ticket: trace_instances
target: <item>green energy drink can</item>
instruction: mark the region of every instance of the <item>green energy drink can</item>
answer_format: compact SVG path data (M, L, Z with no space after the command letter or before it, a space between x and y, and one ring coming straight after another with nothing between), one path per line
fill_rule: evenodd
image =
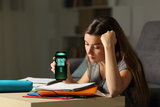
M58 80L66 80L67 78L67 63L66 65L67 56L66 52L56 52L55 57L56 66L55 67L55 79Z

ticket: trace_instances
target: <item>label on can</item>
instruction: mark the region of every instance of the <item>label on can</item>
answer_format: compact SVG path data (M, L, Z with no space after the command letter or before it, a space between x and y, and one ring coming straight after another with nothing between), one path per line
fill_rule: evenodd
M67 79L67 63L66 65L67 56L66 52L56 52L55 57L56 66L55 67L55 79L59 80L63 80Z

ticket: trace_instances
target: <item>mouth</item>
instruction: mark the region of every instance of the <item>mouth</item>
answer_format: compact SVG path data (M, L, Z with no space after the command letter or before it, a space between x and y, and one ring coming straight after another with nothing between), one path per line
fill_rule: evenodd
M91 56L89 56L89 59L95 59L95 57Z

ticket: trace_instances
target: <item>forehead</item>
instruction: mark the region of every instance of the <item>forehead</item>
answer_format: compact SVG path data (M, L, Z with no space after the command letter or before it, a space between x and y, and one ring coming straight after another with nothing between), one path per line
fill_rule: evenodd
M91 44L100 43L101 43L100 37L102 36L95 35L85 34L84 39L85 41Z

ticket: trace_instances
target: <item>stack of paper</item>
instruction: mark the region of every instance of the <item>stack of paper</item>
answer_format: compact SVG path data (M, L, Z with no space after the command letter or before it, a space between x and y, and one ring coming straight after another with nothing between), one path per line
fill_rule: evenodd
M33 88L40 87L41 86L45 86L52 82L56 81L56 79L48 78L37 78L31 77L27 77L23 79L19 79L25 81L29 81L33 82ZM33 90L35 90L34 88Z
M37 78L31 77L27 77L23 79L19 79L22 80L27 81L31 81L36 84L48 84L49 82L56 81L56 79L48 78Z
M56 93L59 92L61 92L61 94L63 93L64 95L65 91L71 91L76 93L78 92L83 95L83 94L86 95L86 93L91 93L93 95L104 96L106 95L97 90L95 83L96 82L86 83L79 83L81 84L75 83L66 83L57 81L56 83L56 79L46 78L38 78L28 77L20 80L28 81L32 81L33 83L33 85L34 89L32 90L42 90L43 93L43 90L47 90L44 92L47 93L45 92L49 93L51 92L52 93L56 91ZM50 83L51 83L51 85L47 85ZM89 91L88 91L86 90L91 90ZM91 91L92 91L93 92L89 92ZM70 92L69 94L71 94Z
M51 84L53 85L43 86L37 87L36 90L51 90L49 91L54 90L69 91L78 91L86 89L94 86L96 84L94 82L90 83L79 83L81 84L75 83L70 83L58 82L60 83Z

